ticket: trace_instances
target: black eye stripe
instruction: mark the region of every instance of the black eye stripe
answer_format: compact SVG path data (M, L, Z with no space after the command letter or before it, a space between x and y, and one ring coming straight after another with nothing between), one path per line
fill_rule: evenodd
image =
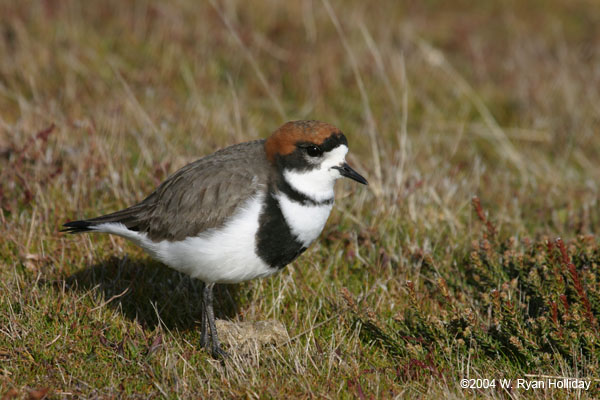
M317 146L313 143L307 142L297 142L296 146L304 150L310 146L313 146L318 147L321 152L327 152L331 150L340 145L348 146L347 140L345 136L340 132L338 132L333 134L325 140L319 145Z
M306 149L311 148L316 148L320 150L320 146L316 145L312 143L298 143L296 146L300 148Z
M317 157L322 155L324 153L323 152L318 146L314 145L309 145L305 147L305 149L307 153L310 157Z
M276 154L276 162L281 170L288 170L305 171L314 168L320 159L318 158L338 147L343 145L347 147L348 145L346 138L341 132L335 132L320 143L316 144L310 141L304 141L300 140L294 143L295 148L293 152L285 155ZM308 154L308 146L316 146L321 153L316 156L312 156Z

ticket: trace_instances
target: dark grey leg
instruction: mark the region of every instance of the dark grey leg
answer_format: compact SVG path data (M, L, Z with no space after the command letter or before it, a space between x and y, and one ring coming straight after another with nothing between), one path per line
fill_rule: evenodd
M206 311L206 318L211 332L212 356L216 358L227 356L227 353L221 349L216 327L215 322L213 304L214 295L213 294L214 283L205 284L204 290L203 297L204 306Z
M204 300L204 290L206 286L205 282L201 282L201 288L202 292L201 301L201 340L200 338L201 345L204 349L208 349L208 329L207 318L206 303Z

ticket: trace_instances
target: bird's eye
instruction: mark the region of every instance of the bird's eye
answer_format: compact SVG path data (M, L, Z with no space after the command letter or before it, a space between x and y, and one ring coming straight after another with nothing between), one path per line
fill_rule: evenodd
M306 151L309 156L312 157L318 157L322 155L323 153L323 151L319 148L317 146L311 145L307 147L306 146Z

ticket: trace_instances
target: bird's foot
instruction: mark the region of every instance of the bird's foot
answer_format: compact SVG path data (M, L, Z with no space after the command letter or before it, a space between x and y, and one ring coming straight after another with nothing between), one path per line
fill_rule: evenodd
M229 353L222 349L220 345L219 345L211 347L213 348L211 353L212 357L216 359L220 359L224 360L230 357Z

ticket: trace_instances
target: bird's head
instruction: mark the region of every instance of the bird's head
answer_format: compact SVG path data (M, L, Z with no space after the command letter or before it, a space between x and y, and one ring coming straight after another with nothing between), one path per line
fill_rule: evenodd
M367 184L367 180L346 164L345 157L348 151L348 142L343 133L333 125L317 121L293 121L285 124L275 131L265 142L265 149L268 160L282 173L284 179L295 189L316 200L332 197L334 182L341 177L347 177L363 184Z

